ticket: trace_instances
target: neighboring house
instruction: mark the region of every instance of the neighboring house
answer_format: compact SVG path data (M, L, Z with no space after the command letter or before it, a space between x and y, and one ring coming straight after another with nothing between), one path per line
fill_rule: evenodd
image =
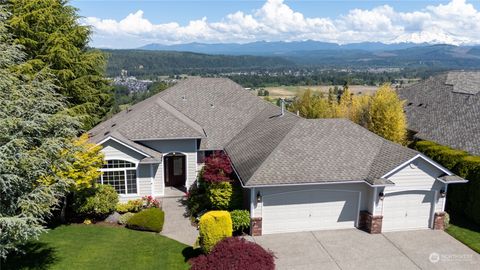
M466 72L454 71L435 76L398 91L400 98L407 100L405 108L407 116L409 129L415 133L413 137L423 140L429 140L449 147L466 151L474 155L480 155L480 71L473 72L471 71Z
M195 182L203 157L214 150L225 150L249 200L253 235L327 229L364 228L371 232L434 228L441 228L448 184L466 182L435 162L415 151L386 140L345 119L325 119L307 120L262 100L228 79L210 78L196 78L186 80L112 117L90 131L91 140L102 145L108 164L103 170L102 183L114 185L123 200L144 195L164 196L166 186L190 186Z

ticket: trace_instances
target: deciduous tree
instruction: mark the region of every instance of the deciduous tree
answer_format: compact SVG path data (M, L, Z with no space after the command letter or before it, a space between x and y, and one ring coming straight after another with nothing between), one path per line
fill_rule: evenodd
M372 98L368 110L368 119L367 128L371 131L389 140L399 143L404 143L406 138L406 130L407 124L403 106L405 102L400 100L396 92L391 88L389 84L385 84L378 89Z

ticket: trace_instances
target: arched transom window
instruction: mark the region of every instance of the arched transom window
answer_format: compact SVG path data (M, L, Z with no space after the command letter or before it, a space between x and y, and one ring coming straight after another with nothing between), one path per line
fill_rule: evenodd
M101 170L102 174L99 180L99 183L108 185L112 185L119 194L137 194L137 181L136 171L137 165L131 162L123 160L108 160Z

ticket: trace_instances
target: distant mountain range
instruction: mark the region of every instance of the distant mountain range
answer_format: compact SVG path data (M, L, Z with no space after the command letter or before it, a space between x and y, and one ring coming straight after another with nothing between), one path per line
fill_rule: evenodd
M411 43L406 43L386 44L378 42L366 42L341 45L334 43L322 42L309 40L307 41L281 42L270 42L262 41L242 44L236 43L218 43L214 44L198 43L176 44L177 45L150 44L143 46L137 49L146 50L173 51L181 51L211 54L240 55L283 55L298 51L345 50L382 51L400 50L415 47L421 47L430 45L426 43L421 44Z
M350 68L381 67L416 68L420 67L431 69L480 69L480 46L458 46L439 44L438 45L407 43L387 44L376 42L355 43L342 45L331 43L312 41L288 42L266 42L265 41L242 44L230 43L220 44L193 43L173 45L150 44L142 47L141 50L160 51L193 52L214 55L248 55L278 57L291 62L298 66L313 66L331 68Z

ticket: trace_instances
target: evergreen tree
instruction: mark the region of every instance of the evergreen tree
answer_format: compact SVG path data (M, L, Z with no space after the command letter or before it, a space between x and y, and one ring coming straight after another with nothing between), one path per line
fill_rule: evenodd
M389 140L399 143L404 143L406 138L406 126L407 128L406 117L403 108L404 101L400 100L396 92L391 88L389 84L385 84L380 87L372 98L368 110L368 121L367 128L371 131Z
M23 46L26 54L26 61L20 65L16 69L19 74L28 74L32 76L42 70L56 76L57 91L67 98L70 115L79 116L84 129L89 129L99 122L108 111L111 104L111 88L104 76L106 62L104 54L97 50L89 49L87 46L91 29L78 23L79 18L74 7L67 5L68 1L64 0L8 0L8 7L11 15L8 21L9 26L14 36L15 43Z
M56 93L54 85L47 79L47 75L38 74L27 79L12 74L10 68L19 63L24 56L17 46L12 44L11 38L6 31L5 22L6 18L4 9L0 9L0 93L0 159L0 257L5 257L9 252L18 250L21 245L37 236L44 231L43 224L49 216L52 208L65 193L70 185L70 180L55 176L54 171L69 167L70 159L62 156L60 152L72 148L71 140L75 135L79 127L80 123L63 112L65 108L62 97ZM45 184L39 181L47 176L55 177L50 184Z

